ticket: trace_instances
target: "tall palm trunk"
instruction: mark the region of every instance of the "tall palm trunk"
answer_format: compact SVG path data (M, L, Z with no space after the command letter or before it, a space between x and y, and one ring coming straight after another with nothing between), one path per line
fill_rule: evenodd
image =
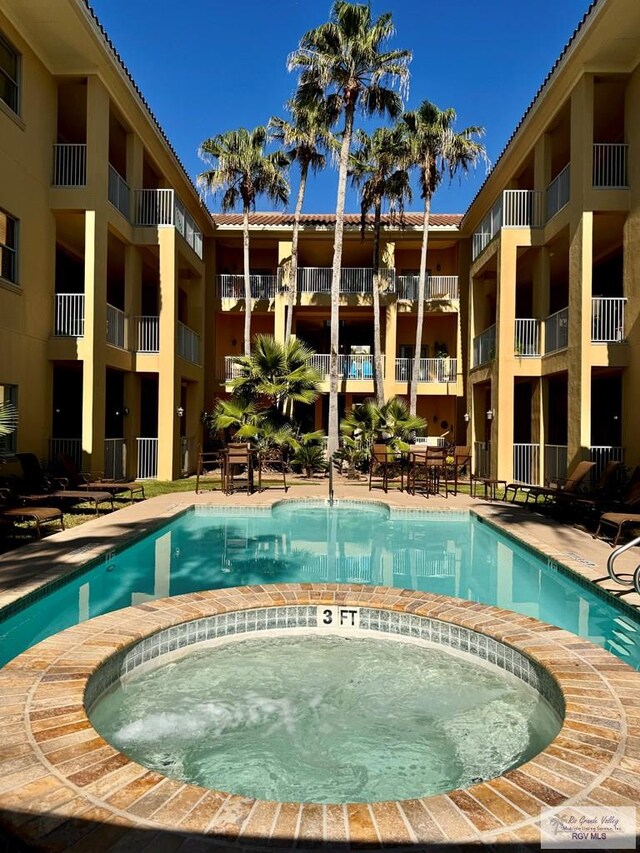
M249 357L251 353L251 292L250 269L250 258L249 247L250 243L249 232L249 214L248 207L245 206L243 212L243 255L245 302L244 344L244 356Z
M355 103L351 99L345 108L345 123L340 155L336 213L331 291L331 311L330 315L331 335L329 413L327 450L329 457L339 448L338 392L339 317L339 302L343 240L344 212L346 193L348 162L352 136L355 107Z
M381 331L380 324L380 240L381 218L381 200L377 198L374 213L373 273L372 293L373 298L374 332L374 373L376 402L379 408L384 405L384 381L382 367Z
M410 415L415 417L417 410L417 388L419 376L420 359L424 317L424 308L426 277L426 268L431 197L427 194L425 198L423 222L423 234L421 250L418 290L418 300L417 313L415 346L412 375L410 386Z
M292 242L290 276L285 333L285 343L288 344L292 331L292 318L297 288L298 248L300 220L303 205L308 169L308 165L303 165L300 171L300 182L295 209Z

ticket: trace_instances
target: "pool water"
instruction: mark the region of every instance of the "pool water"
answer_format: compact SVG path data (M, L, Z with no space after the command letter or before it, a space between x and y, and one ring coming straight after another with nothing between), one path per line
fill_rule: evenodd
M546 621L590 639L640 670L640 622L622 608L576 582L473 515L460 512L394 512L381 505L313 505L292 501L274 506L273 510L229 511L225 508L198 508L183 515L155 533L85 571L0 623L0 664L42 639L78 622L117 609L163 597L206 589L283 582L353 582L417 589L495 605Z
M547 746L560 730L561 720L536 690L503 671L443 649L375 639L312 636L248 639L198 651L146 673L135 675L99 700L90 713L92 723L101 735L137 762L175 779L246 796L279 801L346 803L401 799L440 793L498 776L534 756Z

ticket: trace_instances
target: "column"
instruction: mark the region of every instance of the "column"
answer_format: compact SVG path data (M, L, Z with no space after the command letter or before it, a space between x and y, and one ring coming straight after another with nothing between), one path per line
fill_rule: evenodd
M158 431L158 479L171 480L179 475L180 459L179 427L177 413L177 408L180 402L181 378L176 372L176 334L178 263L176 244L176 232L174 228L158 228L159 248L160 310L160 337L158 361L159 374Z
M567 363L568 371L568 445L567 458L569 471L579 460L588 458L591 435L591 313L593 238L593 212L583 211L574 227L573 215L571 221L571 240L569 252L569 287Z
M514 362L515 312L517 257L517 232L506 229L502 229L497 260L498 268L496 319L496 356L494 361L491 406L495 413L491 425L491 476L511 481L513 475Z

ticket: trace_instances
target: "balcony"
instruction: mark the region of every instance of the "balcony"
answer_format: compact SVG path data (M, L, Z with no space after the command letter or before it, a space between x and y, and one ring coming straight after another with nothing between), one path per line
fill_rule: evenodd
M458 276L428 276L425 283L425 301L432 300L457 300L459 296ZM415 300L418 298L418 283L419 277L414 275L407 276L398 276L396 280L398 299Z
M568 344L568 308L564 308L548 317L544 320L545 328L545 354L547 354L566 348Z
M174 226L183 237L199 258L203 257L202 235L198 230L195 222L173 190L174 189L137 189L134 193L134 225L143 227L156 226Z
M86 185L86 144L53 144L53 169L52 186L57 187L82 187Z
M159 353L159 317L154 315L147 315L145 316L138 316L135 318L136 328L136 351L140 353Z
M54 335L61 337L84 337L85 300L85 293L77 294L64 294L57 293L55 297L54 320Z
M570 192L570 164L567 164L564 168L548 186L546 190L546 197L547 219L548 221L569 203Z
M447 358L420 358L419 363L419 382L448 383L457 382L457 359ZM396 358L395 363L395 381L409 382L412 378L414 358Z
M130 220L131 200L131 190L126 182L113 166L109 164L108 187L108 201L128 220Z
M178 332L178 337L177 352L179 356L194 364L200 364L200 337L196 332L181 322L177 322Z
M127 319L125 313L114 306L107 303L106 308L107 324L106 335L106 339L108 343L120 348L125 349L127 345Z
M299 293L331 293L332 267L299 267L297 274L297 288ZM373 268L342 268L340 279L340 294L355 294L359 295L372 293L373 287ZM395 270L384 268L379 270L380 283L383 291L395 291Z
M625 310L626 298L592 297L591 341L597 343L623 343L625 339Z
M374 381L374 355L338 355L338 378L344 380L367 381ZM330 354L316 354L310 358L310 365L314 368L328 380L330 373ZM385 359L383 355L382 360L382 369L384 374L384 365Z
M612 189L628 189L627 168L628 145L622 144L596 143L593 147L593 187L597 189L603 188Z
M156 479L158 466L158 437L137 437L137 462L136 479Z
M489 362L495 358L496 344L496 325L494 324L473 339L473 366L476 367Z
M542 193L532 190L505 190L481 222L477 231L473 234L472 247L472 261L477 258L503 227L514 228L534 228L542 226Z
M515 331L514 352L517 357L536 357L540 356L540 321L536 319L530 319L516 318L515 323Z
M221 299L243 299L245 295L245 284L244 275L218 274L217 279L217 296ZM249 279L252 299L270 299L275 297L279 290L277 275L264 275L252 274Z

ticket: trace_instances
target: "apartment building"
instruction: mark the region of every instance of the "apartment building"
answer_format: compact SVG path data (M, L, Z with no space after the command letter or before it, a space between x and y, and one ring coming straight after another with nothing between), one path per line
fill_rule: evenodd
M609 459L622 459L631 466L640 463L640 436L637 414L640 385L640 7L635 0L604 0L594 3L526 113L460 226L472 238L469 314L471 348L468 378L468 411L477 472L509 480L541 482L544 477L562 476L580 459L593 459L599 472Z
M13 449L32 451L46 459L65 451L84 469L122 476L173 478L192 468L204 399L204 334L208 286L207 251L214 230L208 213L149 108L87 5L79 0L59 0L54 6L35 0L5 0L0 13L0 394L18 404L20 419Z
M468 268L468 241L463 240L459 229L460 215L434 215L431 222L425 302L425 316L418 389L418 414L428 419L429 435L465 434L464 406L459 403L464 393L461 304L466 304L466 276L459 273ZM415 344L418 273L421 242L422 214L405 214L403 226L383 216L381 322L385 398L407 396ZM372 271L373 239L370 230L361 236L359 215L346 215L340 291L339 416L374 393ZM308 429L327 428L330 349L330 295L332 272L334 215L304 214L300 233L295 305L292 320L292 333L315 351L313 362L324 378L314 412L308 412ZM267 333L284 340L287 294L284 287L291 255L292 215L277 213L257 213L250 216L251 244L252 334ZM227 389L234 373L233 357L243 353L244 287L242 252L242 215L220 214L213 216L216 227L216 327L215 343L218 394Z

